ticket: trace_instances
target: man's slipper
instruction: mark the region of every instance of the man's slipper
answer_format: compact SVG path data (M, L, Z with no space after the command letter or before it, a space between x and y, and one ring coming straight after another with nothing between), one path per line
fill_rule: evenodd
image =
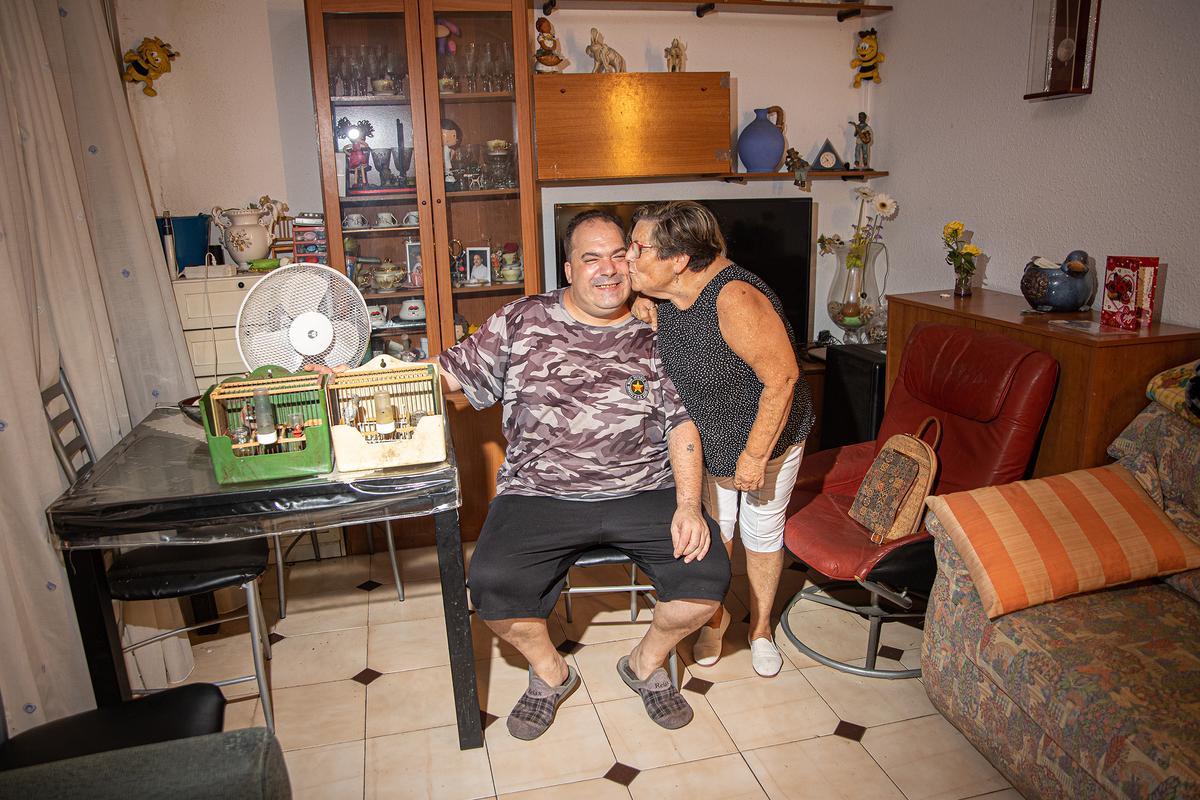
M665 669L659 666L645 681L639 681L631 669L628 656L624 656L618 661L617 670L622 679L627 685L641 696L648 715L652 721L667 729L678 729L688 724L693 719L693 710L683 696L672 684Z
M550 686L530 669L529 686L514 707L507 719L507 728L515 738L526 740L536 739L548 729L553 721L558 707L578 686L580 681L577 671L568 665L568 675L563 684L557 687Z

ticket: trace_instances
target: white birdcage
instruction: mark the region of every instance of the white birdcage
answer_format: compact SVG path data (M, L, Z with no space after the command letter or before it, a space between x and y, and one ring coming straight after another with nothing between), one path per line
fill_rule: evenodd
M444 405L437 368L431 364L413 364L385 355L373 357L363 366L334 375L328 383L329 407L333 422L331 430L337 468L344 472L399 466L409 466L443 462L446 458ZM386 406L382 398L386 394Z

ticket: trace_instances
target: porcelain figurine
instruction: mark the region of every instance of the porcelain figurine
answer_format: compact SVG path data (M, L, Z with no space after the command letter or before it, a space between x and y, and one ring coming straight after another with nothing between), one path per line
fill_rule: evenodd
M594 61L593 73L626 73L626 61L615 49L605 43L603 35L595 28L591 28L591 42L584 50Z
M808 190L810 186L808 178L808 172L811 166L799 153L795 148L788 148L786 152L785 165L786 169L794 174L794 185L803 190Z
M681 72L685 71L686 45L680 42L679 38L674 38L670 46L663 51L666 59L668 72Z
M1023 295L1033 309L1045 312L1062 312L1085 311L1090 309L1096 292L1097 282L1095 271L1088 265L1088 254L1081 250L1071 251L1060 265L1037 255L1027 264L1020 282L1020 287Z
M852 121L848 123L854 130L855 141L853 165L854 169L870 170L870 153L873 142L873 131L867 121L868 117L865 112L859 112L857 123Z
M561 51L552 25L547 17L540 17L536 23L537 39L538 47L534 54L535 64L535 71L542 73L562 71L567 63Z

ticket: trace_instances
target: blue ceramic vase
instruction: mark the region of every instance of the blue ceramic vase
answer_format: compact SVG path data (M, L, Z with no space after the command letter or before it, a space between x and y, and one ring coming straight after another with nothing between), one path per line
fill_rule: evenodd
M739 136L737 146L739 156L746 171L753 172L766 172L775 171L784 153L785 143L783 132L784 122L782 109L776 105L766 108L754 109L756 118L744 128ZM769 116L773 112L776 116L776 121L772 122Z
M1088 264L1088 254L1083 251L1072 251L1060 265L1035 256L1027 265L1020 282L1021 293L1034 310L1048 312L1068 312L1089 310L1097 287L1096 273Z

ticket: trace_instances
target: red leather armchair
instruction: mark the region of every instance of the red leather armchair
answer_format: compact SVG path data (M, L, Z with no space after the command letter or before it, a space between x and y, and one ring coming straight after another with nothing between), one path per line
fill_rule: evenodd
M898 433L913 433L927 416L935 416L942 426L938 475L932 492L942 494L1024 479L1052 397L1058 372L1057 362L1049 355L1007 337L968 328L924 323L915 326L905 347L897 379L890 394L878 439L806 456L789 506L784 545L794 558L832 580L806 588L794 596L783 613L782 630L801 651L822 664L867 677L901 678L918 677L921 670L876 669L881 624L887 620L923 618L923 610L914 611L915 601L926 599L936 571L931 535L923 528L913 535L879 545L871 543L868 532L847 514L864 475L887 438ZM838 661L816 651L799 640L788 624L789 611L803 599L866 616L870 621L865 668ZM839 586L860 586L869 593L870 603L858 606L832 596Z

